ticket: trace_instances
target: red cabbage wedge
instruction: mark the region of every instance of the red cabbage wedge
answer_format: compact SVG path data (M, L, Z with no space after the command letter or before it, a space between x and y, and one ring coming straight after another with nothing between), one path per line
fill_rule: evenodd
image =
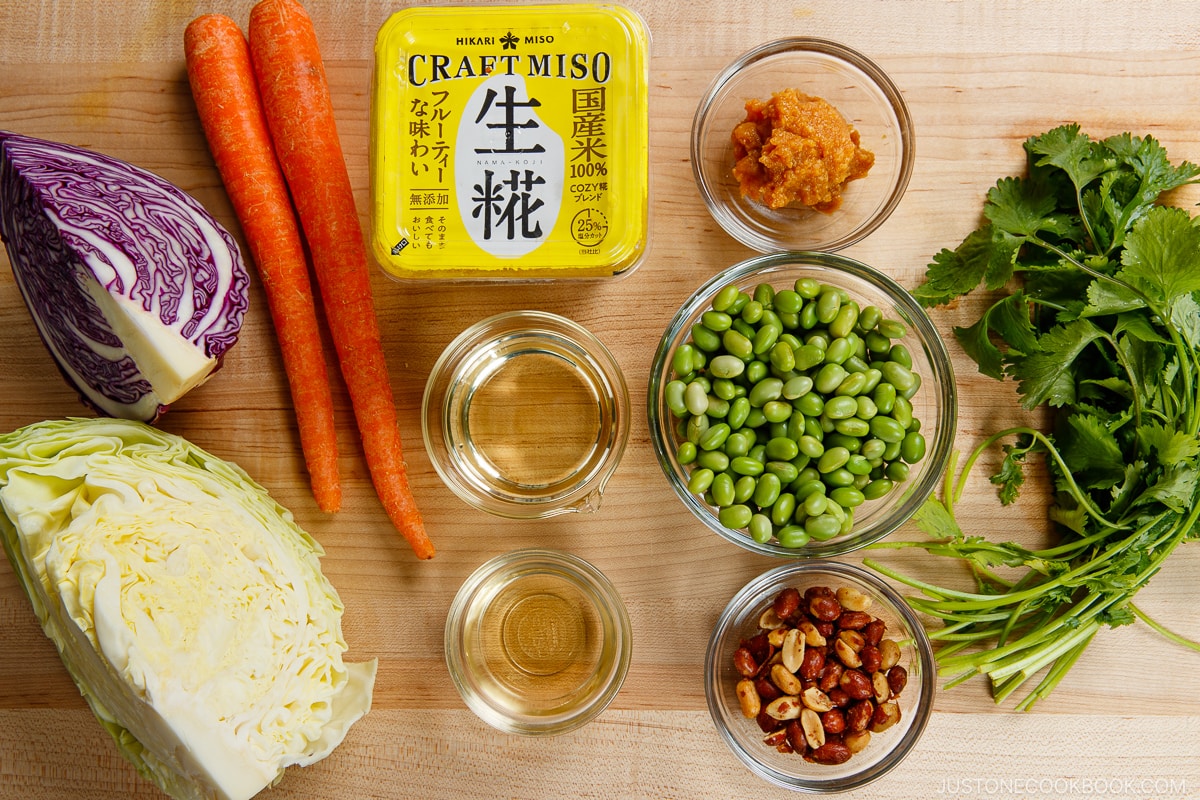
M207 379L220 365L223 354L236 342L247 306L248 274L234 239L197 201L161 177L123 161L77 147L0 131L0 229L17 283L42 338L64 376L88 406L105 415L152 422L175 401Z

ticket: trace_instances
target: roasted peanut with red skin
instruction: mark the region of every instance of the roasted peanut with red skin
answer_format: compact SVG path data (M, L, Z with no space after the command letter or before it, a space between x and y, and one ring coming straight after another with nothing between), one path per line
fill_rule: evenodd
M846 727L846 723L844 713L841 709L833 708L821 715L822 724L827 734L838 734L843 733Z
M847 708L855 701L839 686L827 692L835 707L842 708Z
M866 644L859 653L862 668L865 672L872 673L881 671L882 657L878 647L870 644Z
M801 665L798 673L803 680L818 680L826 663L826 655L825 648L821 647L806 647Z
M855 700L862 700L872 697L874 692L871 680L862 672L856 669L847 669L842 674L839 684L841 689L851 698Z
M776 597L773 604L773 609L777 617L781 620L787 621L800 609L801 597L798 591L795 588L789 587L783 590Z
M867 644L878 645L881 641L886 628L885 622L876 618L862 629L862 633Z
M845 722L847 730L854 732L865 731L871 724L875 710L874 704L868 699L864 699L851 706L845 712Z
M832 622L837 619L842 613L842 608L835 598L826 596L818 596L811 599L809 606L809 613L817 620L821 622Z
M754 676L758 671L759 666L748 648L743 646L739 648L734 652L733 659L733 664L735 669L741 677L749 678Z
M828 765L835 765L844 763L849 760L852 754L842 740L830 738L822 745L812 751L812 759L818 763Z
M898 705L894 702L887 702L877 706L875 710L870 728L871 732L878 733L884 731L891 727L899 721L900 717L900 713Z
M903 666L895 665L887 673L887 681L891 691L892 695L900 695L907 683L907 671Z
M819 688L823 691L828 692L839 685L841 676L845 669L839 661L827 658L821 672L818 684Z
M786 738L796 752L802 752L807 748L807 742L804 733L803 727L798 719L789 721L786 728Z
M862 630L874 620L873 616L861 611L843 611L841 615L837 618L837 626L843 630Z
M768 703L778 698L782 694L776 686L766 677L760 677L755 680L754 685L762 703Z

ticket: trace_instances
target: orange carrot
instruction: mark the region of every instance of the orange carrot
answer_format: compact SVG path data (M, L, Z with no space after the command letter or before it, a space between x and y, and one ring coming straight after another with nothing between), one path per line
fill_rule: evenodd
M371 292L369 265L359 217L335 122L328 84L313 25L306 11L293 0L263 0L252 8L249 25L250 51L272 139L307 240L331 332L362 440L367 466L384 509L420 559L431 558L435 554L409 486L394 401Z
M195 19L185 29L185 52L189 82L206 138L257 267L265 290L291 392L303 451L317 505L325 512L337 512L342 501L332 397L301 234L284 179L273 150L255 80L248 45L237 23L224 15L210 14Z

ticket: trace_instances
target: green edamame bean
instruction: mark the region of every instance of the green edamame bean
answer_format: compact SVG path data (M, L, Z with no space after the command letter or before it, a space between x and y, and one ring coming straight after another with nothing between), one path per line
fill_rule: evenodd
M740 396L732 400L729 412L726 419L731 428L736 430L742 427L745 423L751 409L748 397Z
M740 314L740 319L752 325L758 323L761 319L764 308L761 302L751 299L742 310Z
M906 431L911 427L913 420L913 408L911 403L908 399L901 396L896 399L892 410L891 415Z
M714 310L710 310L703 313L700 318L701 322L705 327L718 333L721 333L730 328L732 324L732 317L726 313Z
M802 345L795 353L794 359L795 363L795 369L805 371L824 363L826 356L826 351L817 343L809 343Z
M722 473L729 469L730 458L724 451L719 449L707 450L698 449L696 453L693 457L696 464L701 467L710 469L717 473Z
M738 396L738 387L731 379L725 378L714 378L712 382L712 391L714 396L722 400L731 401Z
M753 445L753 439L747 436L748 431L742 430L738 430L731 434L727 437L724 448L724 452L730 459L747 455Z
M829 395L833 393L840 384L846 377L847 373L839 364L833 363L826 363L817 373L814 379L814 389L824 395Z
M764 282L756 285L753 291L753 296L756 301L762 304L764 308L768 308L772 306L775 293L774 287L769 283Z
M878 409L873 399L867 395L859 395L855 398L857 407L855 416L861 419L868 421L878 414Z
M830 488L854 486L856 476L843 466L824 474L823 480Z
M821 285L815 278L801 278L794 282L794 289L802 298L811 300L817 298L821 291Z
M866 374L870 369L867 363L862 358L857 355L852 355L842 363L843 368L849 373L858 374Z
M797 441L798 450L805 455L814 459L820 459L825 454L825 448L822 441L810 435L806 434Z
M892 417L878 415L869 421L870 434L886 443L899 443L904 439L906 432L904 427Z
M911 353L904 344L898 343L891 346L888 355L888 359L893 362L898 363L910 370L913 368L913 361Z
M888 319L883 319L876 325L876 330L882 335L892 339L900 339L905 337L907 333L906 327L901 323L897 321Z
M799 315L799 324L801 329L807 330L811 330L818 324L817 315L817 311L815 302L809 302L804 305Z
M769 542L773 536L773 529L772 520L767 516L761 513L755 513L751 518L748 527L748 533L753 540L761 544L765 544Z
M763 379L756 383L750 391L748 397L751 406L760 408L770 401L779 399L782 395L783 387L783 381L777 378L772 377Z
M744 375L746 381L753 386L767 377L769 371L766 364L757 360L748 362Z
M730 464L730 469L738 475L756 477L762 474L765 467L764 463L748 455L732 458Z
M817 299L817 316L818 322L827 325L832 322L840 311L842 303L842 299L837 290L830 287L825 287Z
M779 313L797 314L803 306L804 300L794 289L784 289L775 293L773 304L774 310Z
M753 516L753 511L747 506L743 504L735 504L721 509L718 514L718 519L723 526L730 529L739 530L748 526Z
M708 404L708 394L703 384L698 381L694 381L688 385L685 392L684 399L688 413L695 415L707 414Z
M828 498L824 492L811 492L805 499L802 506L804 514L811 517L820 515L824 513L828 504Z
M894 405L898 395L895 386L889 383L880 383L872 393L872 398L876 405L878 414L890 415L894 409Z
M811 539L810 536L803 526L797 525L788 525L781 528L776 534L776 538L781 546L790 549L798 549L807 545Z
M678 418L682 418L688 414L687 405L685 401L685 394L687 386L683 381L677 380L670 380L664 388L664 398L671 413Z
M755 326L746 322L739 317L732 321L731 328L744 336L748 339L752 340L756 332Z
M676 453L677 459L681 465L688 465L696 461L698 456L698 450L695 444L688 441L684 441L679 446Z
M753 476L743 476L736 480L734 485L735 499L735 503L746 503L751 499L757 485L757 479Z
M877 306L869 305L861 309L858 320L858 328L863 331L872 331L878 324L882 317L882 312Z
M860 452L862 456L870 461L881 459L886 447L886 443L876 437L863 442Z
M770 512L770 521L777 526L783 526L787 524L792 520L796 507L796 500L794 494L787 492L783 492L772 506Z
M880 478L871 481L861 490L865 499L870 500L880 499L890 493L895 485L893 481L887 478Z
M868 368L863 374L868 378L861 394L872 394L881 384L882 378L882 374L880 370L873 368Z
M865 497L859 489L851 487L839 487L834 489L830 493L830 499L837 503L842 507L846 509L855 508L865 502Z
M835 430L839 433L849 437L859 438L864 437L870 434L870 429L869 422L854 416L835 421Z
M740 291L736 284L731 284L726 285L717 293L712 302L712 306L715 311L726 312L736 301Z
M739 359L747 360L753 357L753 343L748 337L734 328L730 328L721 335L720 340L727 353Z
M767 402L762 409L763 414L767 421L771 423L784 423L793 415L793 408L791 404L780 400L773 400Z
M909 475L910 469L908 464L902 461L891 461L885 469L885 477L886 477L898 483L905 481Z
M848 359L852 353L852 345L845 337L840 337L832 340L825 351L825 358L824 360L826 364L836 364L840 365Z
M812 378L806 375L798 375L787 380L784 384L782 392L782 398L789 400L795 400L808 393L812 390L813 384Z
M764 323L757 332L753 342L753 353L756 355L762 355L770 352L776 343L780 334L782 333L782 325L768 324Z
M865 334L864 339L868 352L874 355L885 356L889 353L892 345L891 339L873 330Z
M706 414L694 415L689 417L686 428L686 438L687 440L698 444L702 436L708 429L710 425L710 421Z
M751 447L750 451L747 455L747 457L755 460L765 467L766 460L765 449L765 443L757 443Z
M806 501L808 497L815 493L818 493L823 495L827 493L827 488L822 480L818 478L810 478L806 480L798 480L798 482L794 487L793 492L798 507Z
M836 337L846 337L853 331L858 321L859 315L859 309L856 303L851 302L842 307L835 318L829 324L829 330L831 334Z
M673 354L672 359L672 368L677 375L683 375L693 371L693 358L697 348L690 344L683 344L678 347Z
M783 485L789 485L799 476L799 468L793 463L789 461L776 461L767 461L764 468L765 472L769 472L777 476Z
M883 461L888 463L895 462L899 457L902 440L895 442L887 442L884 453L882 457Z
M701 324L695 324L691 330L691 337L693 345L702 351L711 353L717 351L721 348L722 342L721 335L707 328Z
M822 351L827 350L833 340L825 332L818 330L810 333L805 337L804 343L818 346Z
M715 476L712 470L701 468L693 471L689 477L688 488L689 492L696 494L701 494L707 491L711 486Z
M744 427L751 428L756 428L760 427L766 423L766 418L761 408L756 408L752 407L747 417Z
M827 449L822 453L818 459L816 467L819 472L825 475L843 466L848 460L851 452L845 447L836 446Z
M826 541L835 537L840 533L841 521L832 515L822 513L820 516L811 516L805 521L804 526L805 533L812 539L818 541Z
M731 404L727 400L715 395L708 395L708 404L706 414L710 417L718 419L725 418L727 415Z
M838 420L844 419L852 417L857 413L858 405L855 397L839 396L835 396L827 400L824 405L824 414L831 419Z
M913 372L898 362L892 361L885 361L880 368L883 375L883 379L894 386L898 393L911 388L915 380Z
M714 477L711 484L710 491L713 504L723 508L734 504L734 482L732 476L726 472L719 472Z
M799 411L807 417L819 417L824 411L825 401L819 393L810 391L810 392L799 397L793 403L794 408Z
M797 442L785 437L778 437L770 439L766 444L766 454L768 458L778 461L789 461L799 455L799 446Z
M701 436L697 444L701 450L715 450L723 446L728 437L731 432L730 426L726 423L722 423L712 424Z
M782 489L782 484L777 475L765 471L758 479L752 498L755 504L760 508L770 508L778 498Z
M785 342L778 342L771 348L769 357L773 367L783 373L790 373L795 367L795 352L791 346Z
M714 378L733 379L742 375L745 370L745 362L736 356L729 354L724 354L714 357L709 365L709 372Z
M847 375L838 385L834 391L835 395L848 397L852 398L860 394L864 389L867 382L867 378L865 374L861 372L855 372Z
M870 460L860 454L856 453L850 456L845 466L847 470L856 476L865 475L869 475L872 469Z
M926 441L924 436L918 432L909 432L904 438L901 444L901 450L900 455L904 462L910 464L914 464L922 460L926 453Z

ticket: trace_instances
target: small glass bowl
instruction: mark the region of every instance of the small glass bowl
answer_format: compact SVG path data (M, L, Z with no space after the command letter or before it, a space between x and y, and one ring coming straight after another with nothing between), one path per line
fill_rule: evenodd
M705 685L708 708L720 735L733 752L752 772L776 786L809 793L830 793L857 789L881 777L902 761L919 740L933 709L936 684L936 668L932 649L922 624L903 599L878 577L862 568L838 562L806 561L776 567L748 582L730 601L714 627L706 654ZM772 606L775 597L789 585L801 591L813 586L850 587L867 594L873 601L867 613L885 622L885 635L901 645L900 663L908 672L907 684L898 697L901 720L885 731L873 734L866 747L841 765L815 764L794 753L782 753L764 743L764 733L755 720L744 717L734 688L741 676L733 667L733 654L744 640L758 633L760 615Z
M611 582L590 563L569 554L543 549L524 549L495 557L478 568L463 584L451 605L445 625L445 656L452 680L467 706L489 725L506 732L530 735L553 735L577 729L601 713L618 693L630 665L632 638L627 611Z
M492 316L466 329L447 346L431 370L423 398L422 421L424 443L436 471L455 494L477 508L506 518L541 518L569 512L590 512L599 507L604 488L621 459L629 434L629 397L624 378L614 357L594 335L570 319L541 311L517 311Z
M755 256L714 275L682 305L665 329L651 365L647 405L651 444L667 479L686 507L709 528L733 543L760 554L789 558L828 557L850 552L885 537L905 523L926 500L941 479L951 456L957 420L957 398L952 363L944 342L923 308L907 291L888 276L861 262L837 254L797 252ZM909 477L885 497L867 502L855 509L854 528L847 534L798 548L783 547L774 539L766 543L757 542L745 532L724 527L718 519L717 510L688 488L690 470L678 461L676 421L665 399L665 387L673 376L673 353L690 338L691 331L721 289L731 282L750 294L759 283L769 283L777 289L790 288L801 277L844 288L861 306L876 305L886 317L903 322L909 331L903 340L912 354L913 371L921 376L922 386L913 398L914 417L919 420L928 447L924 458L911 466Z
M744 54L717 76L697 109L692 128L691 156L695 179L710 213L726 232L745 245L760 252L795 250L835 251L857 243L881 225L898 205L907 187L913 168L915 154L913 125L902 94L883 70L862 54L842 44L817 38L795 37L768 42ZM840 208L828 214L800 206L773 209L743 196L732 171L735 161L731 133L745 118L747 100L770 98L773 93L791 88L827 100L861 136L861 146L875 154L875 163L866 177L847 183Z

